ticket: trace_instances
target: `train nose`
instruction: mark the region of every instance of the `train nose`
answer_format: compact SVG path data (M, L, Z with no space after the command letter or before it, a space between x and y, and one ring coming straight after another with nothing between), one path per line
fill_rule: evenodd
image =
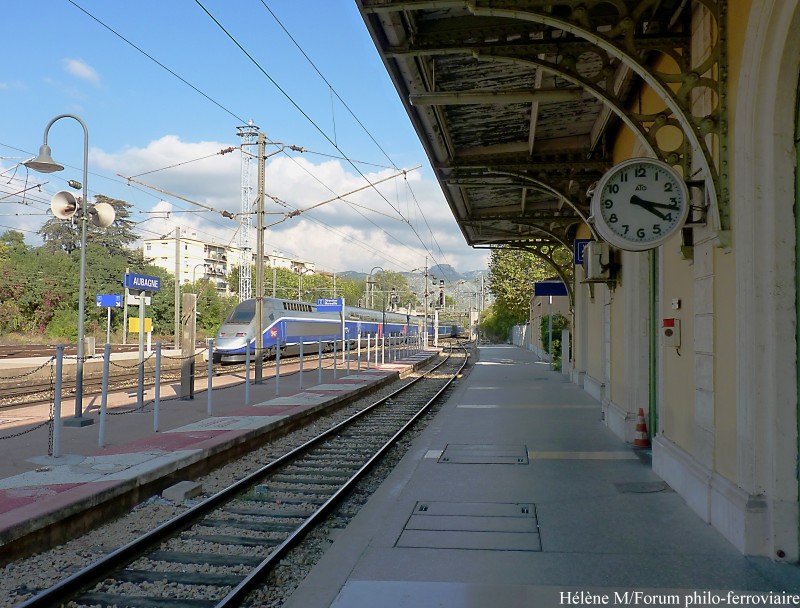
M220 350L232 350L244 348L248 341L244 334L232 336L220 334L219 333L215 342L215 347Z

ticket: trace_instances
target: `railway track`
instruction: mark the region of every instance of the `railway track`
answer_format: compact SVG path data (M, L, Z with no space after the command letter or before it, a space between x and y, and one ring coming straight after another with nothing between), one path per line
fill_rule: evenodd
M187 608L239 606L250 592L262 584L284 556L321 522L441 395L467 364L466 351L460 349L458 356L450 356L403 387L179 515L21 604L20 608L60 605L71 600L70 606L118 606Z

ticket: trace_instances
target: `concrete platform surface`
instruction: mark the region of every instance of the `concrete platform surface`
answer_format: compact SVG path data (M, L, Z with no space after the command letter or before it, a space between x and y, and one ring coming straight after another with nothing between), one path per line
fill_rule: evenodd
M761 604L800 605L800 568L744 556L699 517L651 469L647 450L633 450L602 424L600 404L529 352L513 346L481 346L477 363L395 469L321 559L284 607L288 608L331 607L340 608L513 608L603 605L742 605L756 594Z

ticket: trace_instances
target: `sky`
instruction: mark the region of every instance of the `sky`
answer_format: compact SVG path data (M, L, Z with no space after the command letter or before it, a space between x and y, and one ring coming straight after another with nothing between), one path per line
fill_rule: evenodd
M48 141L54 159L65 166L64 172L39 174L19 164L38 153L47 123L61 114L76 114L88 127L90 199L99 194L128 201L141 238L159 238L180 226L182 232L210 242L239 245L242 217L226 218L220 212L240 213L242 207L241 142L237 128L251 121L267 137L265 250L315 263L317 270L370 272L375 266L390 271L410 271L437 264L450 264L459 272L485 269L488 252L468 247L435 179L421 145L353 0L47 0L37 5L15 1L4 6L3 46L8 52L0 76L0 228L22 230L31 246L42 244L36 232L51 216L48 203L55 192L68 189L67 180L83 180L84 131L77 120L61 118L50 127ZM256 163L253 159L251 203L255 200ZM287 219L291 210L317 208ZM252 230L249 243L255 252L256 234Z

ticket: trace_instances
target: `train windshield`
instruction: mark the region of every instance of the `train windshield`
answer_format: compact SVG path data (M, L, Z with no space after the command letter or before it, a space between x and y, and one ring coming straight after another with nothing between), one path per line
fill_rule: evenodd
M255 307L256 305L255 300L246 300L235 307L228 316L224 322L224 323L237 324L248 324L255 317Z

